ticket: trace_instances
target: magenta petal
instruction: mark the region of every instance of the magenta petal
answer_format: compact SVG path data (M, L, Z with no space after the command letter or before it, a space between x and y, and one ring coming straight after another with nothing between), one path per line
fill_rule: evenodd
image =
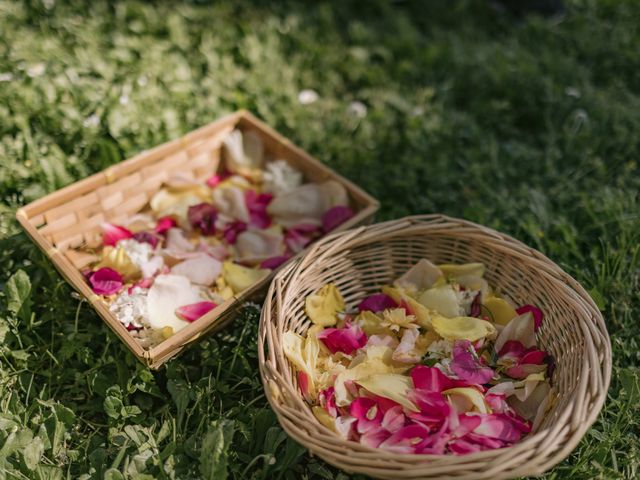
M322 217L322 228L325 233L333 230L346 221L353 217L354 213L352 209L346 206L336 206L331 208L324 213Z
M404 426L406 422L406 418L403 412L402 406L396 405L385 412L381 424L383 428L392 433L396 432L398 430Z
M241 233L247 230L247 223L240 221L235 221L227 225L226 225L223 231L223 236L229 244L236 244L237 236Z
M292 252L297 253L304 249L313 239L318 234L318 227L310 224L300 224L294 226L286 231L285 236L285 244Z
M223 173L221 174L215 174L210 177L206 180L206 184L211 188L215 188L217 186L223 181L231 176L229 173Z
M424 443L429 439L429 429L422 425L414 423L414 424L406 426L400 429L379 445L380 448L398 453L414 453L422 448Z
M537 307L533 305L524 305L517 309L516 308L516 312L521 315L527 312L531 312L533 316L534 320L534 324L535 330L539 329L541 327L543 320L543 314L541 310Z
M92 289L96 294L105 295L111 295L120 291L123 285L123 277L116 271L107 267L103 267L90 274L89 279Z
M375 401L366 397L358 397L349 405L349 414L358 420L356 427L358 433L363 434L373 429L377 429L382 422L383 414Z
M409 414L409 418L428 424L439 424L447 418L451 412L451 407L442 393L424 390L413 390L408 392L408 398L416 404L420 410L419 412L413 412Z
M190 206L187 213L187 217L190 224L194 229L198 229L205 235L213 235L216 230L215 225L217 217L217 211L213 204L207 203L201 203L196 205Z
M301 392L304 398L309 401L311 399L310 392L309 376L303 371L299 371L297 377L298 375L298 384Z
M529 364L540 365L544 364L547 356L546 352L538 350L531 350L525 354L522 358L520 362L523 364Z
M358 325L353 325L346 323L344 327L339 329L333 328L326 328L316 336L323 342L332 353L341 352L346 354L350 354L362 347L367 343L367 336Z
M488 383L493 377L494 373L492 369L481 364L471 351L472 347L470 341L456 341L453 350L453 359L451 363L451 369L460 379L471 384L478 384L480 385Z
M510 417L504 414L489 414L485 415L478 415L481 420L480 424L472 431L476 434L510 443L517 441L521 438L522 433L520 424L516 424Z
M463 455L477 452L482 451L482 447L479 444L470 442L465 439L457 439L449 444L449 448L451 452L457 455Z
M272 257L265 260L260 264L260 268L268 269L272 269L272 270L277 268L289 260L292 257L289 255L282 255L280 256Z
M198 319L213 309L217 306L215 303L207 301L203 301L192 304L179 307L176 311L176 315L186 321L192 322Z
M245 194L245 200L247 208L249 212L250 222L255 227L264 229L271 225L272 221L267 212L267 208L273 197L273 195L266 193L257 194L254 190L247 190Z
M360 439L360 443L366 446L373 448L378 448L382 442L388 439L392 434L385 429L378 426L378 428L374 428L361 435Z
M485 450L501 448L507 446L511 442L506 442L496 439L480 435L474 433L470 433L463 439L474 445L480 446L481 450Z
M437 368L418 365L412 369L411 376L415 389L424 390L434 392L438 392L459 386L467 386L463 382L455 381L449 378Z
M474 430L481 425L482 421L481 417L478 415L469 415L463 414L458 416L458 426L450 432L452 435L458 438L463 437Z
M335 391L334 387L330 387L324 390L323 390L318 393L318 399L320 406L324 408L334 419L337 415L337 410L335 396Z
M174 228L177 224L176 219L166 216L168 217L162 217L158 219L156 224L155 231L158 234L162 234L166 233L169 229Z
M147 243L151 245L155 249L159 242L158 236L153 233L144 231L133 234L133 238L140 243Z
M522 357L526 351L526 349L523 344L519 341L515 340L510 340L505 342L503 346L497 355L501 358L505 357L509 359L513 359L515 361Z
M386 309L390 309L397 308L398 305L392 298L385 294L375 294L367 297L362 300L358 305L358 309L360 312L365 311L371 311L375 313L382 311Z
M101 224L103 240L103 245L108 246L115 246L117 242L124 239L128 239L133 237L133 233L129 230L123 227L106 222Z
M506 396L503 394L499 394L489 393L485 395L485 402L491 409L495 413L504 413L510 409L506 401Z

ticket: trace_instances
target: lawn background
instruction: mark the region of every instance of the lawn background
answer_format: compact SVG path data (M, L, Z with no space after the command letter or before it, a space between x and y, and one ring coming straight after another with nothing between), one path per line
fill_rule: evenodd
M110 479L191 478L350 478L315 458L284 435L265 401L257 369L256 338L259 309L248 305L231 329L208 338L156 374L142 367L20 231L13 216L17 207L166 140L172 139L237 108L247 108L327 164L364 187L383 202L379 220L426 212L442 212L495 227L544 252L583 284L603 311L612 339L614 358L612 386L602 415L570 457L544 477L550 479L637 478L640 461L639 300L640 279L640 166L640 1L565 1L566 13L552 18L515 16L493 7L491 1L283 3L267 7L265 2L185 3L18 1L0 0L0 345L0 478L106 478ZM302 89L315 89L320 99L304 106L297 99Z

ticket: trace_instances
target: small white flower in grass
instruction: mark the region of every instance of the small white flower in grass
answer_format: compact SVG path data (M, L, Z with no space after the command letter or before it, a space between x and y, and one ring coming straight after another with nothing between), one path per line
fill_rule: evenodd
M319 99L319 94L315 91L311 89L305 89L299 92L298 99L299 103L303 105L307 105L311 104L315 102Z
M350 103L348 107L347 112L351 115L358 118L364 118L367 114L368 110L365 104L359 101L355 101Z
M33 78L41 76L45 73L46 69L46 67L44 63L38 63L28 68L27 73L29 77Z
M0 73L0 82L7 82L12 81L14 77L13 76L11 73L7 72L5 73Z
M126 94L124 94L119 97L119 102L121 105L125 105L129 103L129 96Z
M97 114L92 114L83 121L83 127L88 128L94 128L100 125L100 118Z

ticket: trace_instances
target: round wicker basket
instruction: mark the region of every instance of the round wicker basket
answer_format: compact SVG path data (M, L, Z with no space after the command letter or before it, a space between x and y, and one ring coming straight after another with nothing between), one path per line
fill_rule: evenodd
M444 478L467 479L496 479L539 474L561 461L572 451L598 415L605 400L611 373L611 346L603 318L591 298L577 282L542 254L512 238L471 222L438 215L423 215L359 228L328 236L311 248L309 252L280 271L270 286L262 311L259 336L260 370L267 397L285 431L313 454L348 472L357 472L380 478L407 479ZM336 283L345 298L348 307L353 307L363 297L390 283L422 257L437 263L483 262L487 266L486 279L517 304L529 303L538 305L545 314L545 321L538 333L539 345L555 357L557 364L552 383L557 398L538 428L514 446L462 456L401 455L343 440L318 422L300 395L293 369L284 355L281 340L283 333L289 329L304 335L310 324L304 312L304 298L328 282Z

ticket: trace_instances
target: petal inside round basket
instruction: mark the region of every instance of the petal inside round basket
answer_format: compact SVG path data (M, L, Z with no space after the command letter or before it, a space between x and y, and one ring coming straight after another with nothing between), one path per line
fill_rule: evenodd
M293 262L274 278L265 301L260 324L259 349L261 375L268 399L285 431L315 455L348 472L357 472L380 478L411 479L423 478L496 479L540 474L559 462L571 452L597 417L605 400L611 373L611 346L603 318L592 300L577 282L542 254L507 236L470 222L438 215L424 215L363 227L330 236L317 244L303 257ZM300 393L294 369L283 353L282 336L289 329L304 336L311 324L305 313L305 298L329 282L335 283L343 294L348 309L356 306L360 300L392 282L423 257L437 264L479 262L486 266L485 279L516 304L535 304L545 312L545 321L537 333L538 346L555 357L556 368L551 381L553 400L544 418L531 433L513 446L464 455L398 454L344 440L318 421Z

